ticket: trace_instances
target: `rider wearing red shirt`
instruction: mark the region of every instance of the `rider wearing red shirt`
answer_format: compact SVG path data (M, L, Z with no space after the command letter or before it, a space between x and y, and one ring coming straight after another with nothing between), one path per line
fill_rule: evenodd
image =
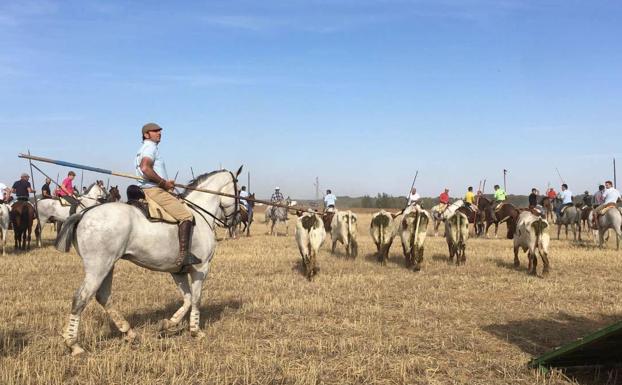
M553 188L550 188L547 193L547 197L551 200L555 200L555 199L557 196L557 194Z
M444 204L448 204L449 202L449 193L448 195L449 189L446 188L443 193L440 194L439 198L439 202Z

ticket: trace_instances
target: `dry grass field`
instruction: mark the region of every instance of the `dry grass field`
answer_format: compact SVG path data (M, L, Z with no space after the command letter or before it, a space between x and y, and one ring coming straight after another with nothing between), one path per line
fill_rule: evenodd
M417 273L405 269L398 239L394 242L388 266L377 265L368 228L371 215L365 212L359 220L359 259L345 260L342 248L332 257L326 242L320 253L321 272L314 282L308 282L300 272L300 257L293 237L294 221L290 219L290 236L267 237L265 225L256 222L252 237L221 241L204 289L202 316L205 339L193 339L186 330L174 336L158 337L157 324L162 318L171 316L181 301L169 275L147 271L122 260L117 266L113 286L113 300L139 334L138 344L125 345L95 300L90 302L82 318L80 341L88 353L75 359L69 356L60 336L70 308L72 295L82 280L82 267L77 253L62 254L53 249L51 229L46 229L46 247L19 254L11 253L0 260L0 384L453 384L568 384L615 383L614 372L553 373L543 376L525 365L534 356L622 318L622 254L615 251L611 240L606 250L554 240L551 246L551 273L547 278L526 276L526 256L520 270L513 269L511 240L471 239L468 244L466 266L448 265L445 238L428 237L423 270Z

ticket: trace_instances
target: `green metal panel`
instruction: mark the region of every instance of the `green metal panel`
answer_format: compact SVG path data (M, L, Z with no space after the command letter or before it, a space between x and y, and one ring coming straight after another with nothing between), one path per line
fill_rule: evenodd
M579 339L548 352L537 358L530 361L528 365L532 368L538 368L545 370L550 367L604 366L616 366L622 364L622 322L618 322Z

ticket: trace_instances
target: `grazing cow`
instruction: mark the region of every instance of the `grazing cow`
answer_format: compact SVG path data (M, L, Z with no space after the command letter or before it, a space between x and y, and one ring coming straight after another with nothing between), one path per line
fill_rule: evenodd
M522 211L518 218L516 226L516 232L513 236L514 244L514 266L519 268L520 264L518 257L519 248L528 252L529 261L528 273L532 275L536 275L537 258L536 251L538 251L544 264L543 275L547 275L549 272L548 248L550 240L549 231L549 225L547 221L539 216L535 215L529 211Z
M382 265L386 265L386 261L388 258L388 254L395 235L395 232L393 224L394 215L384 210L382 210L372 215L370 227L370 234L377 248L377 259Z
M5 248L6 250L6 245L10 220L10 213L9 206L4 203L0 203L0 237L1 235L0 241L2 244L2 256L6 255ZM0 195L2 192L0 190Z
M346 257L356 258L358 254L357 231L357 216L349 210L347 211L336 211L331 223L331 231L332 245L331 254L335 252L336 243L341 242L345 247L346 253Z
M413 269L413 271L419 271L421 262L423 261L424 243L426 238L428 225L430 221L430 214L426 211L417 206L410 211L406 211L401 219L399 232L401 237L402 245L407 267Z
M453 257L455 256L457 265L466 263L466 242L469 236L468 217L461 211L457 211L445 220L445 236L449 251L449 263L453 262Z
M310 281L319 273L319 264L317 258L318 251L323 243L326 236L322 219L318 214L306 212L300 215L297 219L295 234L296 241L302 258L303 265L305 270L305 274Z

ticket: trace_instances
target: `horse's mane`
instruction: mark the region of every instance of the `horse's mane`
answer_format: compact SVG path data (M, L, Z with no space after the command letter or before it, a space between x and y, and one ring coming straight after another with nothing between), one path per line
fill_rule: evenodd
M223 169L224 170L217 170L202 174L193 179L189 182L188 181L188 186L180 196L185 197L202 183L209 178L217 173L226 172L228 171Z
M86 192L83 194L85 195L89 194L94 185L96 185L96 182L93 183L87 187Z

